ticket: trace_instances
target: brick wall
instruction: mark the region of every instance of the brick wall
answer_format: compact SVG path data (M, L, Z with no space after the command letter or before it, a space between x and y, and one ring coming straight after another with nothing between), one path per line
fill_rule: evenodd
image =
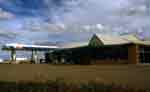
M139 63L139 46L137 45L132 45L128 47L128 63L131 64L135 64Z

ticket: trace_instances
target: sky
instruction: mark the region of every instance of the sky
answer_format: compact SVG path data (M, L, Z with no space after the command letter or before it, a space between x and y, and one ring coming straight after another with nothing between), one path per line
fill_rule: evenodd
M137 34L141 38L150 39L150 33L149 29L150 25L150 18L149 13L150 15L149 9L150 11L149 4L150 4L149 0L93 0L0 0L0 40L1 38L0 45L7 43L13 43L11 42L30 44L34 44L42 42L65 42L80 41L84 41L88 39L92 34L97 33L107 33L116 35L125 34Z

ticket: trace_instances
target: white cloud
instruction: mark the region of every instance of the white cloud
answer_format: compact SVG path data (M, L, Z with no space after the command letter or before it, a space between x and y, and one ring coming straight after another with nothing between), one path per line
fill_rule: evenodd
M46 30L48 34L60 34L66 32L91 33L106 32L111 33L112 31L119 34L126 33L131 33L140 29L142 30L138 33L142 33L145 27L150 26L149 17L139 16L133 16L135 15L129 16L128 14L120 15L120 11L123 12L124 12L127 7L127 11L128 10L130 2L127 0L116 0L118 1L110 0L64 0L64 4L65 2L63 9L61 10L56 11L55 9L52 13L52 16L51 14L48 16L55 19L52 20L56 23L53 24L46 22L39 18L34 18L32 17L24 19L19 19L22 21L20 25L23 27L18 29L20 30L24 30L21 34L17 39L19 39L19 37L22 37L22 39L33 39L35 40L38 36L35 35L39 33L42 32L46 32ZM47 33L43 33L43 34L43 38L41 35L41 39L48 39L50 38L46 36L45 37L47 38L44 38L44 36ZM72 10L68 12L62 11L64 9L67 9ZM142 12L144 8L143 9L144 5L140 8ZM7 12L5 12L7 14L3 14L8 16L10 14ZM24 36L24 34L29 34L29 37L28 35ZM4 12L5 11L1 10L1 12ZM46 1L50 1L52 0L48 0ZM50 8L52 8L51 5Z
M12 13L5 11L4 10L0 8L0 19L11 19L15 17Z
M61 21L67 24L96 24L104 21L108 19L106 18L109 17L113 15L114 15L113 12L121 8L126 6L128 3L128 1L126 0L116 0L118 1L110 0L64 0L65 6L63 8L67 10L67 9L71 10L68 12L56 11L52 12L57 15L50 16L52 15L49 16L53 17L55 22L57 22ZM50 8L52 8L51 6Z

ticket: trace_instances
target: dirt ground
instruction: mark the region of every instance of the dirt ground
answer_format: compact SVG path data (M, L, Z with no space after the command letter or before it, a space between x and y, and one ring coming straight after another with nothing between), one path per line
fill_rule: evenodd
M39 64L0 64L0 81L42 81L60 79L64 79L65 81L80 82L86 82L92 80L94 80L107 83L114 83L118 85L123 85L135 88L149 89L150 91L150 65L81 65L83 66L75 65L57 65Z

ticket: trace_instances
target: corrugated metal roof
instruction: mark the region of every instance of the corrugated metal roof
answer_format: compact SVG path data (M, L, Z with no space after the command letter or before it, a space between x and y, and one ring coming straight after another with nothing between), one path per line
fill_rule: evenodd
M104 45L111 45L124 44L130 43L130 41L126 40L119 36L108 35L102 34L96 34L92 37L96 39L92 39L90 43L93 43L91 42L98 39L101 44ZM97 40L97 42L98 42L98 41Z
M120 45L133 43L134 44L150 45L150 42L146 42L139 39L135 36L133 35L125 35L121 36L117 35L103 34L94 34L90 41L82 42L74 42L64 43L59 46L59 47L63 49L76 48L80 47L89 46L89 45L92 46L96 46L111 45Z
M65 43L60 45L59 47L63 49L76 48L81 47L88 46L88 43L90 42L72 42L68 43Z
M126 40L132 43L138 43L136 44L141 43L143 42L134 35L124 35L122 36L121 37L121 38Z
M134 35L125 35L121 37L123 37L123 38L131 42L131 43L144 45L150 45L150 41L143 41L139 39Z
M143 41L143 44L148 45L150 45L150 41Z
M120 35L116 36L118 35L103 34L95 34L91 39L90 43L88 44L99 45L116 45L127 44L131 43L135 44L150 45L150 42L146 42L139 39L135 36L133 35L128 35L118 36Z

